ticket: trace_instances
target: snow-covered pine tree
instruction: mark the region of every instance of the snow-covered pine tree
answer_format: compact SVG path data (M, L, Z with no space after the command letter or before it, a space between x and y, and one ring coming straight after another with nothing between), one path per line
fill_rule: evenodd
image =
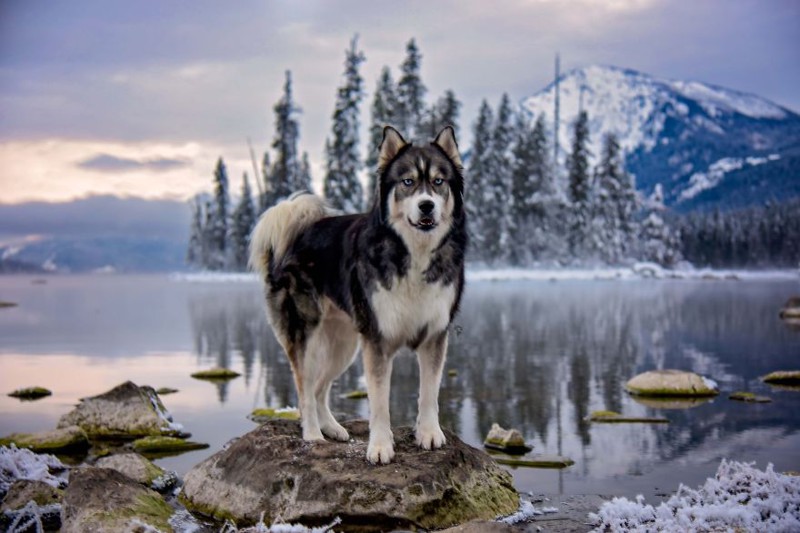
M190 235L186 259L188 265L203 268L203 229L204 213L203 206L200 195L196 195L190 203L190 208L192 212L192 219L190 229Z
M543 115L539 116L533 128L525 114L520 113L517 118L514 147L512 152L511 189L512 202L511 207L515 233L511 235L511 263L521 264L545 252L545 245L548 238L548 215L554 215L555 190L552 173L549 163L549 155Z
M214 243L214 222L215 216L214 209L214 205L210 200L206 200L204 210L204 218L202 235L201 250L202 251L200 263L203 269L214 270L214 260L215 256Z
M275 117L275 137L272 145L276 152L276 159L270 175L270 183L275 202L285 198L302 186L300 182L297 146L299 135L299 125L294 115L299 112L292 98L291 72L287 70L283 96L274 107Z
M484 98L481 104L478 116L473 126L473 137L472 150L468 163L468 177L470 184L465 195L465 203L469 219L470 246L469 251L471 257L478 260L484 260L488 258L485 247L487 241L486 230L486 219L485 202L490 178L489 163L489 157L492 147L492 135L493 113L488 103Z
M443 128L449 125L453 127L457 137L459 132L458 119L460 113L461 103L456 97L454 92L448 89L442 97L434 104L430 108L426 113L423 123L421 135L429 139L433 139Z
M229 199L227 171L223 160L220 156L214 172L214 198L210 230L209 264L205 265L212 270L222 270L226 268L228 250L227 241L228 233Z
M586 251L591 221L591 187L589 171L589 151L588 146L589 140L588 117L586 111L581 111L574 125L571 152L567 159L568 186L570 206L570 219L568 240L573 257L583 255Z
M385 126L390 125L397 127L396 120L396 109L397 105L394 82L389 67L384 67L378 80L371 108L371 120L369 130L369 138L367 148L366 166L369 176L369 188L367 192L368 206L373 203L377 182L378 147L382 141Z
M514 138L514 118L509 95L503 94L498 109L493 129L488 161L488 177L484 194L483 211L485 216L483 229L486 241L484 245L489 261L501 261L508 258L509 234L514 232L513 208L510 203L512 157L511 150Z
M422 132L422 124L425 108L424 100L426 89L421 79L420 73L421 65L421 56L413 37L406 46L406 57L401 66L401 75L397 87L397 106L396 115L397 129L408 139L416 139Z
M232 246L232 265L235 270L243 271L247 268L248 252L250 240L250 235L256 222L256 215L247 173L244 172L241 196L232 216L231 232Z
M309 161L308 152L303 152L300 165L298 186L297 190L306 190L310 192L312 191L312 181L311 166Z
M271 177L272 173L272 168L270 156L268 151L265 151L263 157L260 171L261 171L262 188L263 192L261 197L259 199L259 214L263 212L275 203L275 194L272 188L273 185ZM255 179L260 179L257 175Z
M363 208L363 190L357 175L361 165L359 153L359 105L364 95L363 88L363 80L359 72L359 66L365 59L364 54L357 49L357 35L351 40L350 47L346 52L344 82L338 90L333 116L332 137L326 141L326 174L324 180L324 195L331 206L348 213L360 212Z
M595 249L603 261L610 264L617 264L623 256L624 250L632 236L623 234L621 214L625 211L620 204L623 194L621 190L624 171L620 158L620 147L615 135L609 132L604 135L602 143L601 156L594 173L593 200L592 204L593 230L592 238Z

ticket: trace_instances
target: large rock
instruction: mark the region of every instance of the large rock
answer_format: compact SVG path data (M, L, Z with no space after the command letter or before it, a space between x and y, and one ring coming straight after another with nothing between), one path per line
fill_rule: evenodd
M10 530L12 524L23 524L30 521L35 524L37 517L46 531L57 531L61 525L61 502L63 498L63 491L56 488L42 481L22 479L18 479L10 487L0 506L0 530Z
M226 448L199 464L186 474L180 499L190 510L219 519L232 519L238 526L255 524L263 514L265 524L280 518L284 522L311 525L328 524L337 516L343 520L336 530L440 529L477 519L489 519L516 512L520 499L512 485L511 476L495 464L488 455L465 444L452 433L446 432L447 444L439 450L425 451L416 446L413 430L406 427L394 429L396 457L390 465L373 466L365 460L369 426L366 421L350 421L343 424L352 437L349 443L302 441L299 421L275 420L270 421L229 444Z
M15 433L0 439L0 445L7 446L13 444L18 448L24 448L39 453L57 453L64 454L85 452L89 447L89 441L85 432L78 426L67 426L59 429L37 433Z
M628 381L625 388L629 393L642 396L665 397L677 396L682 397L693 397L714 396L719 393L716 383L695 373L677 370L653 370L638 375Z
M134 438L154 435L185 436L183 429L179 424L175 424L154 390L146 386L140 387L128 381L101 395L83 399L75 409L62 417L58 424L59 428L75 425L79 426L92 438Z
M143 524L157 529L163 532L173 531L168 521L174 511L161 497L158 493L141 485L132 479L115 470L103 468L86 467L73 470L70 476L70 482L64 496L62 515L62 533L78 533L91 532L95 533L127 531L145 531Z

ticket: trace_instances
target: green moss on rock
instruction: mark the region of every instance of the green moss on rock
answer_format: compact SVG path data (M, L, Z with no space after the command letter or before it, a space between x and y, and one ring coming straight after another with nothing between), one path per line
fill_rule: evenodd
M178 389L171 388L167 387L162 387L158 389L157 388L156 393L159 395L166 395L175 393L179 392Z
M296 420L300 420L300 414L298 410L293 408L257 408L252 411L248 418L257 423L263 423L269 420L279 419Z
M668 369L666 370L655 370L642 373L629 380L626 385L626 390L633 395L653 397L709 397L719 394L718 388L715 382L691 372Z
M668 419L661 417L627 417L613 411L606 411L602 410L592 412L587 419L588 421L596 423L669 423Z
M210 444L195 442L173 437L159 436L149 436L133 441L132 446L135 451L146 456L150 455L165 454L182 453L188 451L208 448Z
M64 454L85 452L89 447L89 441L86 433L78 425L45 432L35 433L15 433L0 439L0 446L8 446L13 444L20 448L25 448L37 453L55 453Z
M729 395L729 399L743 402L752 403L769 403L772 401L770 397L760 396L750 392L737 391Z
M33 400L52 395L50 390L43 387L35 386L15 390L8 394L8 396L18 398L24 400Z
M226 381L240 376L242 374L229 369L219 367L192 373L191 378L214 381L215 380L224 380Z
M775 371L763 377L761 381L771 384L795 386L800 386L800 370L790 370L786 371Z
M523 454L533 449L525 441L521 433L515 429L504 429L496 423L492 425L483 445L488 448L514 454Z
M344 398L351 399L364 399L368 397L368 395L367 391L361 390L354 390L344 394Z
M492 454L492 456L497 463L513 467L541 468L548 469L562 469L573 465L574 461L566 457L550 455L539 455L511 456L500 454Z

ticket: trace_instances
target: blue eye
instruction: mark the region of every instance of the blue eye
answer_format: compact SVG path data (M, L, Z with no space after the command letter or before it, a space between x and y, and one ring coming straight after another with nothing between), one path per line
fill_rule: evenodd
M433 180L433 184L436 186L439 186L443 184L444 182L445 181L441 178L437 178Z
M413 185L414 184L414 180L409 178L407 178L402 181L402 182L405 186L409 187Z

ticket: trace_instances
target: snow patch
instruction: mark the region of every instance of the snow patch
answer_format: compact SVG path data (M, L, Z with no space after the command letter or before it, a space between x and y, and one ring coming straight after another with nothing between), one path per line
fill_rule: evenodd
M689 186L679 194L679 202L693 198L702 192L715 187L719 184L728 172L741 169L746 166L757 166L772 161L780 159L779 154L772 154L766 157L729 158L723 158L711 164L706 172L697 172L691 175L689 181Z
M56 488L62 488L66 486L66 480L53 474L53 472L63 472L67 470L66 466L53 455L45 454L37 454L27 449L20 449L13 445L0 447L0 494L4 495L15 480L21 479L42 481Z
M558 509L554 507L544 507L540 509L536 508L533 503L527 500L522 500L518 511L511 515L497 519L498 522L509 524L515 524L527 521L536 516L553 513L557 513Z
M764 472L755 468L749 463L742 463L723 459L714 478L707 479L704 485L695 490L681 484L676 493L657 507L644 503L644 497L640 495L633 501L624 498L616 498L602 505L598 511L589 515L597 531L618 531L641 532L664 531L800 531L800 478L776 473L770 463Z
M327 533L333 530L333 528L341 523L341 519L337 517L330 524L318 527L310 528L301 524L297 524L275 523L268 526L263 522L264 517L263 512L261 518L257 524L251 527L240 529L236 527L233 523L227 521L219 533Z

